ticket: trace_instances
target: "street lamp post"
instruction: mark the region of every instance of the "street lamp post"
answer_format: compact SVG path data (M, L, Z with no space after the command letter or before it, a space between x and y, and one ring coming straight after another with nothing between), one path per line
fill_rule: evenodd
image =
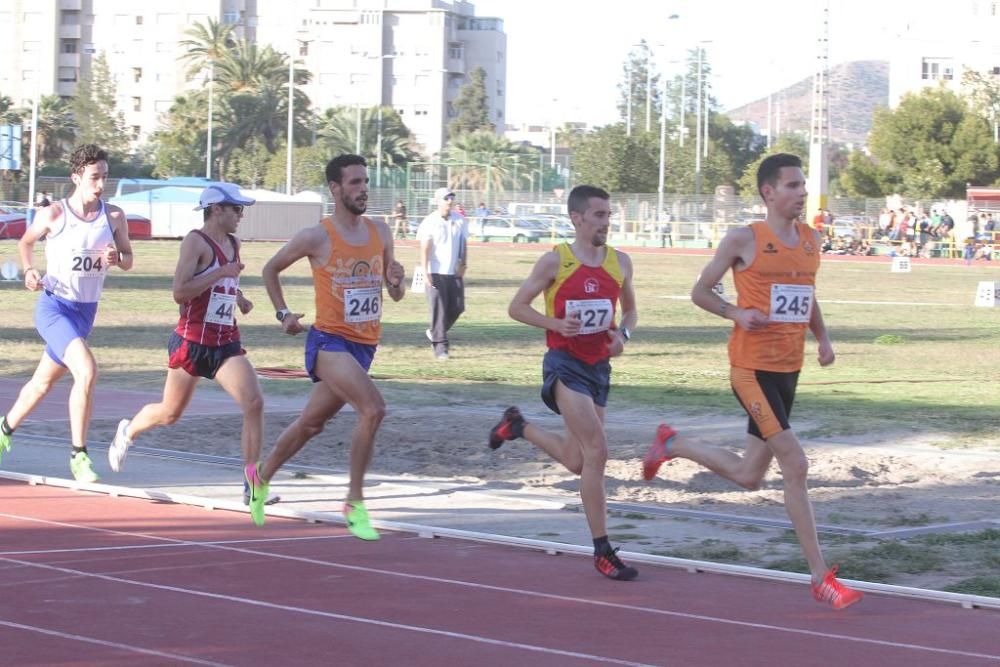
M701 194L701 116L702 94L702 48L699 42L697 49L697 85L696 108L696 126L695 133L696 137L695 160L695 194Z
M293 39L292 47L289 52L288 107L287 130L286 174L286 195L292 195L292 168L293 146L294 112L294 54L295 40Z
M627 109L626 130L627 136L631 137L632 113L632 95L631 72L631 67L627 72L627 87L626 94L627 98L626 105Z
M650 49L648 43L646 46L646 88L645 93L646 97L645 124L645 131L648 133L651 129L651 101L652 83Z
M211 180L211 167L212 157L213 113L214 83L214 61L209 64L208 99L208 121L206 147L206 178Z

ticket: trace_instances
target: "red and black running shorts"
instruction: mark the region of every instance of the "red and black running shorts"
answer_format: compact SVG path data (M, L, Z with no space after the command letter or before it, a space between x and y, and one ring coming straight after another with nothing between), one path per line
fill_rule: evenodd
M238 340L221 346L205 346L186 340L174 331L168 343L169 360L168 367L172 369L182 369L192 376L214 379L219 369L228 358L247 354Z

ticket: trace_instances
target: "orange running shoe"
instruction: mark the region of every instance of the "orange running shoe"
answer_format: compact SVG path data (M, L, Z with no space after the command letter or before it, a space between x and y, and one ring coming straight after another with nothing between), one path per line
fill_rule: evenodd
M813 582L811 586L813 595L817 601L829 603L836 610L844 609L861 600L863 596L863 592L847 587L835 578L838 566L833 566L824 576L821 582L817 583Z
M511 441L524 436L523 435L526 423L519 409L515 406L511 406L504 411L502 418L498 424L491 429L488 440L488 444L491 449L497 449L502 445L504 441Z
M667 453L667 447L671 439L675 437L677 433L673 428L666 424L660 424L657 429L655 438L653 443L649 448L643 459L643 480L650 481L655 477L659 469L663 463L671 460L675 458Z

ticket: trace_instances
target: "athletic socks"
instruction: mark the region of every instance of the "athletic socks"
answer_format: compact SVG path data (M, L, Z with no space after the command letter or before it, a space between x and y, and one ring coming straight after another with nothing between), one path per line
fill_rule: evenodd
M604 536L593 539L594 549L594 555L601 555L606 554L612 551L607 534Z
M9 436L13 434L14 430L9 425L7 421L5 416L0 419L0 431L5 435Z

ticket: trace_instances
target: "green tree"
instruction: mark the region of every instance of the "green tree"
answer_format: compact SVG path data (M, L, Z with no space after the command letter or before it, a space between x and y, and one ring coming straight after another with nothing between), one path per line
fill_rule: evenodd
M491 130L484 129L474 132L466 133L452 139L442 152L443 161L450 166L450 187L497 192L505 191L509 185L513 184L513 174L516 164L524 164L534 162L528 158L538 155L537 151L498 136ZM528 175L526 170L518 174L518 179L524 178Z
M395 109L383 106L379 114L379 107L360 109L361 155L367 158L372 168L378 162L376 157L379 147L379 136L381 135L381 163L384 168L402 166L421 157L415 149L414 138ZM319 117L316 130L317 142L331 155L355 152L357 148L358 108L342 106L328 109Z
M175 97L169 113L165 115L165 126L153 134L152 140L155 154L155 168L154 173L157 177L186 176L204 175L205 150L207 135L207 96L205 92L199 91Z
M601 128L586 135L581 141L574 155L575 182L596 185L612 192L653 192L657 190L658 168L658 138L646 133L627 136L625 125L621 123Z
M56 163L64 159L74 141L76 134L76 129L70 104L58 95L48 95L40 98L38 107L37 124L38 139L37 144L37 152L39 161L41 165Z
M462 86L453 105L457 115L449 125L449 133L451 137L456 138L464 134L485 130L495 132L495 127L489 118L489 100L486 90L486 73L482 67L476 67L469 74L469 82Z
M197 23L191 26L185 31L186 39L180 41L179 45L187 49L180 59L189 63L188 78L192 78L202 70L211 69L225 58L231 49L235 46L234 31L235 26L230 24L223 24L210 16L205 24Z
M809 146L808 141L803 135L787 133L778 136L772 144L770 150L763 153L756 159L746 166L737 184L737 188L742 195L759 196L757 188L756 175L761 162L770 155L781 153L790 153L798 156L802 159L804 172L808 175L809 157Z
M72 110L77 131L76 141L81 144L92 143L98 145L119 157L127 153L128 143L124 129L124 116L116 107L115 98L116 90L107 61L106 53L102 51L93 60L90 73L80 79L72 105Z
M898 175L902 194L921 197L944 198L964 198L966 183L990 184L998 177L998 153L989 125L983 117L971 111L967 103L956 94L942 87L926 89L903 97L896 109L876 109L869 141L872 157L888 171Z
M658 132L660 114L663 102L661 93L660 76L652 66L654 59L650 46L643 40L631 50L623 66L622 80L618 85L619 96L618 108L622 121L627 123L630 114L633 132L645 131L647 98L650 105L650 132ZM631 114L628 108L631 100Z
M898 179L894 179L892 174L880 166L869 156L859 150L854 150L848 156L846 165L840 172L837 183L838 187L842 194L853 197L867 197L876 198L891 194L899 185Z
M314 146L293 146L292 165L292 190L296 192L306 189L326 190L325 167L331 156L322 145L318 144ZM285 187L287 174L287 156L285 147L281 147L274 155L270 156L264 178L263 185L268 188L283 191Z

